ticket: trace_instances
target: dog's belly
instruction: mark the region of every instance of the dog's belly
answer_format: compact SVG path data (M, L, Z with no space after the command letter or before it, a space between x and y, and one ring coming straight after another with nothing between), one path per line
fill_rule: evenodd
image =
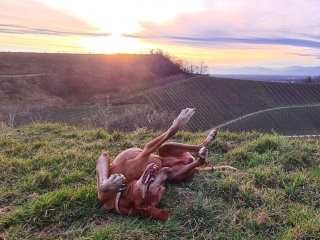
M122 152L118 155L110 166L110 169L109 174L122 174L124 175L126 179L124 182L129 182L133 180L138 180L141 176L149 163L153 163L157 164L159 169L162 168L162 163L161 158L155 155L151 155L147 158L142 158L137 156L142 152L142 149L138 148L131 148Z

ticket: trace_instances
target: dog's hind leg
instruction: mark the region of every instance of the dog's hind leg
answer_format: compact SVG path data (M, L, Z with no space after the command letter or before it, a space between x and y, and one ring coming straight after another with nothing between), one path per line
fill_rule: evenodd
M161 145L170 138L183 126L189 121L195 112L195 109L187 108L183 109L179 115L174 121L172 125L167 131L156 138L150 142L146 144L143 150L139 155L138 157L141 158L149 158L150 154L158 150Z
M212 130L201 144L197 145L191 145L173 142L171 143L166 143L161 146L158 150L158 155L162 157L186 157L190 156L189 152L199 152L201 148L206 147L216 138L217 132L216 130Z
M214 130L210 131L207 137L204 142L203 142L199 145L202 147L206 147L215 139L217 134L217 130L216 129L212 129Z
M206 147L202 147L199 151L199 156L198 160L186 165L180 164L176 165L172 167L172 173L169 175L168 180L169 181L175 181L173 182L180 181L184 181L188 179L196 172L197 172L197 168L205 163L205 159L208 155L208 150Z

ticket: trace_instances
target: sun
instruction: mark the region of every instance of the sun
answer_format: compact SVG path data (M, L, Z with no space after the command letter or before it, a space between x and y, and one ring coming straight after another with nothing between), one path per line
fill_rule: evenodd
M103 35L109 34L111 35L98 37L92 36L85 37L76 41L79 46L86 49L90 52L99 53L138 53L146 51L153 47L144 40L134 37L126 37L123 35L138 34L143 30L140 22L151 22L161 24L173 19L181 12L195 11L202 8L198 0L164 0L160 1L140 0L135 1L129 0L120 0L116 1L106 0L92 0L88 1L82 0L57 0L53 1L47 0L37 0L57 10L68 12L69 14L79 18L97 29L95 33Z
M89 51L95 53L106 53L110 54L121 53L138 53L142 51L147 47L138 40L140 39L124 36L133 34L139 30L140 26L134 21L130 21L126 18L119 16L112 15L103 19L96 18L92 18L95 26L99 28L99 33L111 34L107 36L90 37L80 40L79 43L80 46L85 48Z

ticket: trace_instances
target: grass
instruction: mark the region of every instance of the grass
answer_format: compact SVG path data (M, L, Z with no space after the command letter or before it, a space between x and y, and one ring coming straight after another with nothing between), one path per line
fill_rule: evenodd
M102 151L108 149L112 158L126 148L135 146L141 147L160 133L142 131L129 133L115 132L111 134L100 129L86 131L60 124L36 124L18 128L0 130L0 238L5 239L160 239L320 239L320 145L318 139L287 139L280 136L262 134L258 132L242 133L219 132L218 137L209 148L210 154L208 165L230 164L240 169L237 173L215 171L197 174L187 182L175 184L166 184L165 195L159 207L170 211L170 219L165 223L147 219L140 219L117 215L104 211L97 199L95 173L96 160ZM180 132L172 140L194 144L199 143L206 135L202 133Z

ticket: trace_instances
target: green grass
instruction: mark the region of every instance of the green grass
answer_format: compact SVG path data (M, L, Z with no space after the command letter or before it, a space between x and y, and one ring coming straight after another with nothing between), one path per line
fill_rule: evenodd
M187 182L175 184L166 184L166 191L159 207L170 211L170 219L165 223L147 219L140 219L117 215L104 211L97 199L95 172L95 163L101 152L107 149L113 158L124 149L134 146L141 147L160 133L153 132L109 133L100 129L85 131L72 127L59 124L37 124L13 129L0 130L0 238L5 239L160 239L320 239L320 233L320 150L319 139L289 140L276 135L266 135L258 132L242 133L219 132L218 137L209 148L210 154L208 165L230 164L238 168L239 172L209 172L197 174ZM207 135L202 133L180 132L172 140L193 144L198 143Z

